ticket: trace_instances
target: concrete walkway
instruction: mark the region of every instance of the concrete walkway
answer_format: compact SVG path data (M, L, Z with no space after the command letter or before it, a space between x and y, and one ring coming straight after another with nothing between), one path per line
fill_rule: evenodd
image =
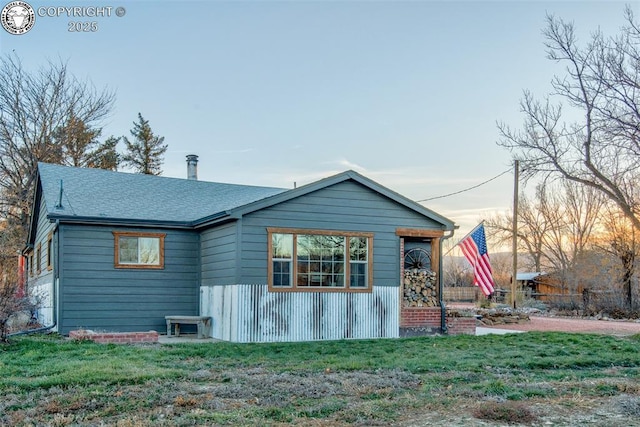
M168 337L164 334L158 336L158 343L163 344L180 344L182 343L197 344L212 343L219 342L221 341L213 338L198 338L196 334L182 334L178 337L174 336Z
M492 334L496 334L501 335L512 333L522 333L526 331L523 331L516 330L500 329L496 328L480 327L476 327L476 336Z

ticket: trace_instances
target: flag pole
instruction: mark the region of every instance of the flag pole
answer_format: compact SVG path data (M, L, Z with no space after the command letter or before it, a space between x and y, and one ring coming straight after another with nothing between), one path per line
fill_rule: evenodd
M481 226L484 224L485 220L483 220L475 227L462 238L452 247L443 255L443 257L446 256L457 246L474 232Z
M514 194L513 199L512 240L512 269L511 292L511 297L512 307L516 310L516 306L517 272L517 263L518 259L517 248L517 237L518 227L517 223L518 213L518 192L519 174L519 160L516 159L514 169Z

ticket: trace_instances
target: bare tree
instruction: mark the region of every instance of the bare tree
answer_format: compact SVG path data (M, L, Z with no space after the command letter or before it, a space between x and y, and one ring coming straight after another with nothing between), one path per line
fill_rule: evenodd
M19 313L27 310L31 308L29 300L21 291L16 281L0 280L0 343L6 342L9 331L9 326L11 318L15 316Z
M620 275L619 280L622 285L623 295L628 309L633 309L633 278L635 271L635 263L640 248L636 239L636 231L632 225L630 220L622 215L618 210L611 206L603 210L601 215L603 227L599 237L595 239L594 246L604 252L614 256L620 263Z
M599 213L603 205L603 198L596 190L569 181L559 182L543 182L538 184L533 201L523 195L519 201L518 236L519 249L527 253L532 262L529 267L539 272L545 269L556 272L562 278L563 283L575 288L577 284L568 282L576 282L575 266L590 242L591 237L599 218ZM488 219L486 223L490 236L497 241L509 242L512 236L511 217L508 213Z
M461 257L447 256L443 259L443 270L444 285L450 287L468 287L473 286L473 273L469 267L467 261Z
M520 106L525 117L523 130L515 130L504 124L498 124L501 135L499 144L513 151L522 161L526 176L540 175L564 178L599 191L616 204L624 215L630 219L636 229L640 229L639 181L640 177L640 60L640 28L634 20L631 8L627 7L625 11L626 22L617 36L606 37L599 31L593 33L588 43L582 47L578 43L573 24L551 16L547 16L547 26L544 30L548 59L565 64L565 75L555 77L552 83L553 93L540 101L526 90ZM567 118L577 114L583 118L577 121L566 123ZM568 105L568 111L563 110Z
M32 197L38 161L60 163L61 150L53 142L53 131L65 127L73 116L89 128L93 128L111 113L115 96L110 90L96 90L90 83L78 81L68 70L65 62L50 62L45 66L34 72L27 71L16 56L5 56L0 59L0 220L4 221L5 226L2 231L16 234L18 239L7 242L10 252L15 253L25 241L25 232L31 210L30 204Z
M530 199L524 195L519 197L518 236L518 251L530 255L525 258L520 257L519 262L527 262L527 264L518 266L535 271L541 271L542 260L543 256L543 240L549 226L545 219L539 210L535 209ZM513 231L512 220L514 214L510 211L496 214L485 221L485 227L488 239L498 246L511 244Z

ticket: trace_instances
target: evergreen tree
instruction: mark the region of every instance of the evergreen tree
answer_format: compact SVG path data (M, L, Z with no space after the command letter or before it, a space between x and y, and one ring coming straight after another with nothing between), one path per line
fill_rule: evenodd
M87 165L88 167L116 171L121 161L121 155L117 152L116 148L121 138L117 137L111 136L90 153L89 154Z
M57 127L52 134L53 154L50 160L56 163L77 167L86 167L116 170L119 162L119 155L115 149L120 139L110 136L105 142L100 143L97 139L101 133L101 129L94 129L84 123L84 121L72 113L64 126Z
M133 122L134 126L130 132L134 139L132 142L127 137L123 137L126 148L126 152L122 157L122 163L131 167L139 173L158 175L162 173L161 166L164 160L163 156L169 145L163 144L164 138L154 134L149 124L149 121L144 119L142 115L138 112L138 122Z

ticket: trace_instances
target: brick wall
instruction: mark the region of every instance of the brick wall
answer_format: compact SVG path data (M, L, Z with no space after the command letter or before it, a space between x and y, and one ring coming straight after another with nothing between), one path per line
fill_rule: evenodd
M440 331L441 327L441 307L401 307L400 318L400 328L423 328ZM447 316L446 321L449 334L453 335L458 334L475 334L476 320L474 317L457 317Z
M76 330L69 332L69 338L75 340L88 340L100 343L118 343L122 344L139 343L154 343L158 341L158 332L154 331L140 332L96 332L89 330Z
M455 317L447 316L447 322L448 332L450 335L465 334L475 335L476 331L476 321L475 317Z
M441 309L438 307L402 307L401 310L400 327L435 327L440 328Z

